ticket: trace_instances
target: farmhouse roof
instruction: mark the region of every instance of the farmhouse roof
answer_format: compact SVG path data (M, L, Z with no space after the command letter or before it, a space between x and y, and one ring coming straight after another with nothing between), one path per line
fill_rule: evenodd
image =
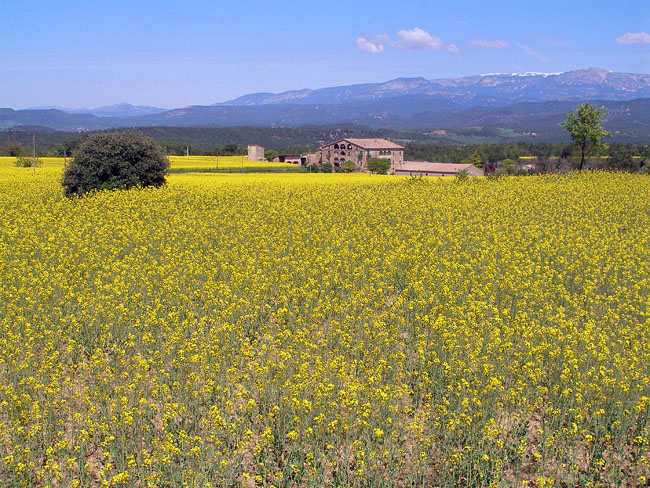
M471 170L472 168L476 169L475 165L469 164L441 163L439 162L412 161L407 161L394 169L397 171L413 171L424 172L443 173L447 174L454 173L458 173L464 170Z
M346 138L331 142L328 146L334 143L345 141L351 143L360 147L367 150L404 149L404 147L389 140L381 138Z

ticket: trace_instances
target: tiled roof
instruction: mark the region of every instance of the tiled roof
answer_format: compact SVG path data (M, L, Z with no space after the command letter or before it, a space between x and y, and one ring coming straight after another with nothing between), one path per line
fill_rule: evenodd
M368 150L400 149L404 149L404 147L389 140L381 138L344 138L326 145L326 146L343 141L349 142L362 148Z
M476 169L475 165L469 164L439 163L439 162L412 161L407 161L395 167L395 171L417 171L422 172L445 173L447 174L452 173L457 173L464 170L468 170Z

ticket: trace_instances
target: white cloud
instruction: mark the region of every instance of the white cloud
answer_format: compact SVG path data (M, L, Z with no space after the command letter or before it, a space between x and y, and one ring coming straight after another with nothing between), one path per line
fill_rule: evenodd
M643 32L633 33L629 32L616 39L617 43L622 44L635 44L650 43L650 34Z
M470 41L470 45L475 47L488 48L500 49L508 47L510 45L506 41L500 40L490 40L481 39L477 40Z
M362 51L374 54L378 54L383 53L386 47L404 50L423 51L439 51L444 50L455 54L461 52L457 45L443 42L441 39L420 28L416 27L409 30L402 30L397 33L397 40L393 40L389 35L383 34L366 34L356 39L357 48Z
M384 52L384 46L382 43L374 41L374 42L369 40L364 37L360 37L356 40L356 44L359 50L369 53L374 54L379 54Z
M398 40L395 45L398 49L409 50L427 50L436 51L441 50L444 46L443 41L439 38L432 35L421 28L416 27L410 30L402 30L398 32Z

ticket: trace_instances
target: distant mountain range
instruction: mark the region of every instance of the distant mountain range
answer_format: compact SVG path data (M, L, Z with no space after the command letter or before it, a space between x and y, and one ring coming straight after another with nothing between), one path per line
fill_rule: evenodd
M308 125L354 124L377 128L439 130L459 128L500 128L515 137L557 138L563 135L558 123L582 101L591 101L607 108L609 112L607 127L623 140L650 140L650 75L619 73L593 68L563 73L531 73L487 74L453 79L427 80L423 78L401 78L389 82L286 92L277 94L263 93L251 94L223 103L205 106L194 106L169 110L123 104L83 111L54 108L37 108L25 110L0 109L0 128L43 127L59 130L80 131L119 127L232 127L236 126L293 127Z
M50 110L52 109L62 111L71 114L87 114L94 115L98 117L113 117L122 118L161 113L168 109L148 106L138 106L125 103L111 105L88 109L73 109L57 106L51 106L31 107L26 110Z
M308 89L278 93L257 93L243 96L219 105L245 105L250 106L276 104L342 104L372 101L405 96L429 97L461 107L483 105L504 105L527 101L602 99L607 100L629 100L635 98L650 97L650 74L639 74L619 73L597 68L590 68L562 73L494 73L451 79L400 78L386 82L335 87L312 90Z

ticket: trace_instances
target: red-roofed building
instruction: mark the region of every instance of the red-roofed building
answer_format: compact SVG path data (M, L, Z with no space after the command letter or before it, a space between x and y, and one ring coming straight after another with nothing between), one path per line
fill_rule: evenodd
M407 161L402 164L394 168L394 174L399 175L424 176L455 176L462 172L466 172L468 176L484 176L484 170L471 164L461 164L418 161Z

